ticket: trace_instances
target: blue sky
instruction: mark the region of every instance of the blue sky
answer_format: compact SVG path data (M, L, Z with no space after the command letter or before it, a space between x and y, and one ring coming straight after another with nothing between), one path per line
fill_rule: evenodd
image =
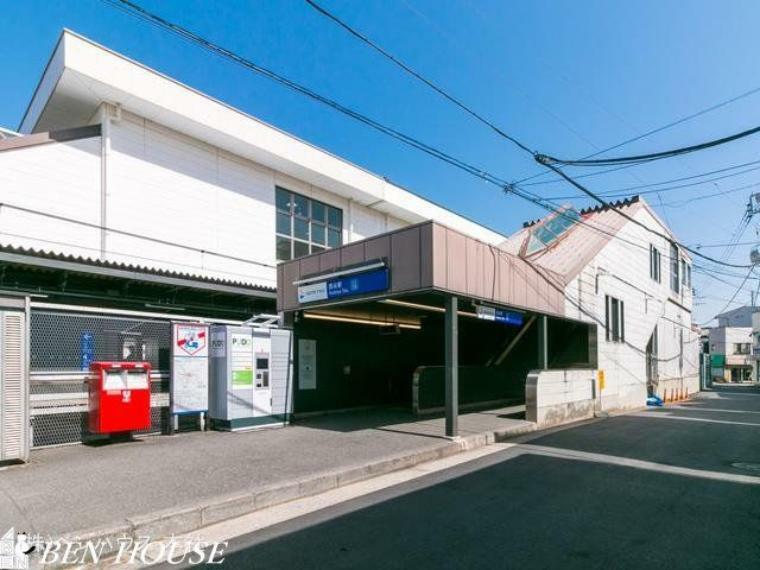
M531 147L560 157L578 157L614 144L760 86L758 68L760 4L748 1L528 2L485 0L322 0L322 4ZM0 3L0 70L0 126L16 128L62 27L69 28L496 229L511 234L524 220L542 216L542 210L390 139L330 110L118 11L99 0L28 1ZM510 180L541 171L529 157L415 81L309 8L303 0L139 1L142 5L266 66L367 115ZM650 195L650 201L685 244L727 243L741 220L751 188L686 204L689 199L760 182L760 170L703 185L664 192ZM685 158L672 159L587 179L590 188L599 192L682 177L760 159L758 136ZM760 93L612 152L627 154L652 151L701 142L760 124ZM742 279L722 274L723 283L695 272L697 294L696 321L704 321L724 307ZM569 196L578 194L562 182L530 187L545 196ZM730 261L747 263L750 245L737 247ZM740 241L756 238L753 221ZM736 299L748 302L751 281ZM702 250L719 258L725 252L719 247ZM729 274L745 274L742 269L725 269ZM576 205L592 205L588 200L575 200Z

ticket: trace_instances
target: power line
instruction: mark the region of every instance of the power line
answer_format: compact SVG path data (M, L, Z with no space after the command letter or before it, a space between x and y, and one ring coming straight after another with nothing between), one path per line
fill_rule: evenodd
M652 183L618 188L598 194L604 197L618 197L627 196L633 193L640 195L645 195L653 193L667 192L680 189L693 187L711 183L742 175L756 170L760 170L760 166L757 166L736 172L699 181L660 188L652 190L647 190L639 191L642 189L698 178L720 172L724 172L730 169L721 169L707 173ZM576 199L580 197L576 195L566 195L546 198L553 200L559 200ZM746 164L760 164L759 160ZM574 176L576 180L582 178L582 176Z
M717 264L732 267L745 268L754 266L740 264L734 264L722 261L706 255L677 241L676 239L651 228L624 212L620 209L616 208L612 208L617 214L641 227L647 231L664 239L671 244L681 247L692 254ZM576 181L550 162L551 159L542 155L537 155L535 159L539 164L542 164L561 176L575 187L583 192L606 207L612 207L608 202Z
M499 135L517 146L522 150L531 154L536 154L533 150L512 136L505 132L491 121L487 119L460 100L449 93L410 67L398 58L374 42L366 36L326 9L313 0L304 0L308 5L319 13L332 21L356 38L363 42L388 59L403 70L424 84L480 122L488 127Z
M743 93L691 114L672 122L616 144L591 154L583 157L584 159L588 159L621 147L668 129L713 111L752 95L760 92L760 87L756 87ZM541 172L514 182L518 184L546 175L548 172ZM551 181L541 182L546 183L559 181L562 179L556 179Z
M413 69L382 47L329 11L321 6L314 0L304 0L309 6L341 27L354 37L360 40L391 61L407 73L423 83L482 123L520 147L524 151L536 156L535 152L506 133L468 106ZM760 131L760 126L750 131L731 136L721 140L676 150L669 153L673 153L683 154L729 142ZM652 160L662 152L657 155L644 155L644 159ZM557 159L552 158L553 162L561 162ZM563 172L562 177L570 179ZM627 143L620 143L619 147ZM622 159L615 159L616 163ZM674 241L671 237L668 241ZM511 191L514 191L514 184ZM598 154L606 151L602 150Z
M544 161L540 161L541 164L547 165L550 163L571 166L602 166L648 162L661 159L687 154L725 144L753 135L760 131L760 125L747 130L724 137L706 142L670 150L640 155L602 159L595 159L591 160L583 159L573 160L561 159L547 155L541 155Z
M706 244L696 244L693 246L697 249L712 248L718 248L730 246L734 245L738 246L751 245L757 245L759 240L752 240L754 241L749 241L734 243L736 244L728 243Z
M750 184L724 190L719 192L697 196L682 200L678 200L667 203L661 203L660 207L682 207L691 203L707 199L726 195L758 186L760 182L755 182Z
M304 95L408 145L451 164L476 176L493 182L504 189L510 186L508 182L472 165L458 159L399 131L389 127L308 88L212 42L179 25L172 23L128 0L102 0L108 4L130 15L146 21L199 46L204 49L244 67Z
M540 177L550 173L548 171L544 171L532 176L514 181L513 184L519 184L524 187L530 186L550 184L555 184L559 182L563 182L563 179L559 178L555 178L550 180L534 182L524 183L525 181ZM625 165L613 167L595 172L586 173L575 176L576 179L594 177L632 168L641 165L637 164L627 164Z
M704 325L710 322L714 319L719 315L726 311L733 302L738 294L743 288L754 268L754 266L750 266L750 268L747 273L745 277L730 299L723 308L714 316L700 325Z
M304 0L309 6L341 27L354 37L360 40L391 61L407 73L423 83L482 123L520 147L524 151L536 156L535 152L506 133L468 106L410 67L395 56L377 44L326 9L321 6L314 0ZM720 140L675 150L667 152L669 156L673 156L707 148L739 139L759 131L760 126L750 131L730 136ZM649 155L643 155L637 158L637 162L643 159L649 160L664 157L666 153L657 153ZM558 160L552 157L546 157L557 163L562 162L566 164L578 164L578 161L571 162ZM604 164L612 164L607 161L623 162L623 159L607 159ZM563 172L562 177L570 179ZM625 162L634 162L632 159ZM590 163L598 161L587 161ZM547 165L542 161L538 162ZM670 237L669 241L673 241Z

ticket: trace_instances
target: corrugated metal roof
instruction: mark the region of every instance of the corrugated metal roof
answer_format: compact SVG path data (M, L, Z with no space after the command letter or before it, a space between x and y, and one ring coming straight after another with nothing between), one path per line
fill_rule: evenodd
M260 285L255 285L241 281L198 275L193 273L179 272L152 268L134 264L112 261L107 261L89 257L57 253L52 251L16 246L0 243L0 252L36 257L37 258L83 264L92 266L133 272L156 276L171 278L244 288L253 291L258 291L270 293L274 293L277 288Z
M561 274L568 280L578 274L619 231L628 222L614 210L623 210L630 215L637 213L645 204L637 196L631 199L615 203L609 208L603 206L580 210L582 223L578 223L555 241L537 253L525 257L536 264ZM547 217L524 224L524 228L498 246L506 251L518 255L524 252L524 247L531 231L539 225L553 218L557 214L551 214Z

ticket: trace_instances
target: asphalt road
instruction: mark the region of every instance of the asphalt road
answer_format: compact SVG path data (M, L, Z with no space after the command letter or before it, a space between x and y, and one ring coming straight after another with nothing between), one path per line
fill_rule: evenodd
M613 418L518 440L520 446L233 540L223 567L252 569L425 568L681 568L760 568L760 485L748 483L748 477L760 477L760 391L753 389L726 389L708 394L691 404Z

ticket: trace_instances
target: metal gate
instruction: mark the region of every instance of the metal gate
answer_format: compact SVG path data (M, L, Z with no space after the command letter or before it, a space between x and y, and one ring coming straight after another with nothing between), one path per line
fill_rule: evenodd
M169 406L169 387L171 332L170 320L136 318L32 309L30 323L30 408L33 448L86 441L89 435L87 422L88 402L87 370L91 361L103 360L120 361L149 361L153 369L151 376L151 428L142 433L162 433L168 431L170 423Z

